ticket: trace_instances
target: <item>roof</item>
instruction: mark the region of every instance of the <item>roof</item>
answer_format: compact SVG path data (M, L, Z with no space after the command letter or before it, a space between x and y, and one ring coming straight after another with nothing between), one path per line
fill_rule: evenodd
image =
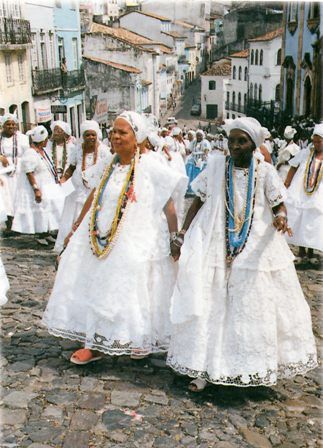
M142 72L139 69L135 67L122 64L111 61L90 56L85 55L82 57L93 62L101 63L109 66L118 70L121 70L130 73L138 74Z
M223 59L213 64L211 68L210 68L205 72L200 75L205 76L224 76L231 75L231 61L227 59Z
M185 21L178 20L174 20L173 23L177 25L181 26L185 28L192 29L196 29L194 30L202 32L206 31L202 28L198 26Z
M147 80L141 80L141 85L144 87L148 86L152 84L152 82Z
M149 12L143 11L129 11L131 12L127 12L120 17L123 17L131 13L135 13L142 14L146 16L154 18L158 20L163 21L171 22L172 20L169 18L164 16Z
M252 39L248 39L249 42L268 41L270 41L278 37L282 36L283 32L283 30L284 29L280 28L279 29L269 32L263 35Z
M238 52L231 54L230 57L241 58L248 58L249 54L249 49L244 49L246 50L242 50Z
M163 34L168 35L174 38L179 38L184 39L187 37L185 36L180 34L179 32L175 31L170 31L166 32L162 31Z
M186 43L185 48L195 48L196 46L192 44L187 44Z
M155 42L150 39L128 30L124 28L114 28L99 24L93 22L90 29L89 33L101 33L112 37L132 45L139 47L143 50L150 53L156 53L155 50L141 46L147 44L154 44Z
M159 48L165 53L169 54L173 53L173 50L169 47L165 45L161 44L159 44Z

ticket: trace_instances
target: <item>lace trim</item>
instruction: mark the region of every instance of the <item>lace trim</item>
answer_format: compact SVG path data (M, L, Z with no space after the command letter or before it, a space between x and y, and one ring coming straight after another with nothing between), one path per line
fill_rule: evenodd
M303 375L309 371L317 367L318 365L315 354L309 354L307 362L299 362L286 365L283 364L279 365L277 370L268 369L264 375L259 373L251 374L244 374L234 377L220 376L217 378L213 378L205 371L200 371L187 368L182 366L175 361L173 357L169 357L167 360L167 365L177 372L194 378L200 378L214 384L243 387L258 386L271 386L276 385L277 379L292 378L297 375Z
M168 352L169 342L165 343L159 343L157 340L153 343L144 343L139 346L131 341L122 345L119 340L109 340L101 335L95 334L92 339L88 339L84 333L70 331L53 328L48 328L49 333L55 336L75 341L79 341L86 346L84 347L96 350L109 355L131 355L135 349L145 352L145 356L153 353Z

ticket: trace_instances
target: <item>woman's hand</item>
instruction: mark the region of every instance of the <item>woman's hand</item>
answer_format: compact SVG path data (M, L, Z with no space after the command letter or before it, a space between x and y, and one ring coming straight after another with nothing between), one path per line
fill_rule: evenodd
M277 231L282 232L283 234L287 232L288 236L292 237L292 232L291 228L288 227L288 225L286 217L282 216L276 216L274 219L273 224Z
M41 203L42 199L42 194L40 190L39 189L35 189L34 192L35 197L35 201L38 203Z
M9 164L9 163L8 159L4 156L2 156L4 155L0 156L0 162L2 163L3 167L7 167Z
M70 239L74 233L73 229L66 237L64 240L64 246L65 248L68 244L70 240Z
M181 252L181 245L179 245L177 241L175 245L175 243L173 240L170 244L170 249L172 258L176 261L180 258Z

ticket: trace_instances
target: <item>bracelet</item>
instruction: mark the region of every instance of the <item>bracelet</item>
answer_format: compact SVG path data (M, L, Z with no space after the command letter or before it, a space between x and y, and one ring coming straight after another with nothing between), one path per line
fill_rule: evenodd
M76 222L74 223L73 223L72 227L72 231L75 232L79 226L80 224Z
M178 233L176 232L170 232L170 242L174 242L177 238Z
M275 218L280 217L284 218L287 222L287 214L283 211L279 212L275 215Z

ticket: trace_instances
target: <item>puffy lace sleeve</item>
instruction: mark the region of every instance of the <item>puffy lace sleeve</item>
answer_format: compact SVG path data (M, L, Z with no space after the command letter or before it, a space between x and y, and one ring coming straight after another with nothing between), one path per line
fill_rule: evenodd
M289 162L289 165L293 167L298 168L301 163L307 158L310 152L310 151L307 147L307 149L299 151Z
M37 154L33 149L29 148L25 152L22 158L21 166L24 173L30 173L34 172L38 164L39 159L38 158Z
M202 202L205 202L207 194L207 170L205 169L195 178L191 184L191 187L194 193L200 198Z
M96 188L97 187L104 172L107 167L110 163L112 159L112 156L108 151L108 154L110 154L110 157L102 158L99 159L96 164L91 166L84 171L83 174L83 178L87 184L90 189Z
M265 195L271 207L274 207L281 203L285 200L287 196L287 192L285 187L282 181L275 168L271 165L265 162L262 164L266 167L265 182L264 187L265 185Z
M68 151L68 165L76 166L77 164L77 155L78 147L74 145L71 145Z

